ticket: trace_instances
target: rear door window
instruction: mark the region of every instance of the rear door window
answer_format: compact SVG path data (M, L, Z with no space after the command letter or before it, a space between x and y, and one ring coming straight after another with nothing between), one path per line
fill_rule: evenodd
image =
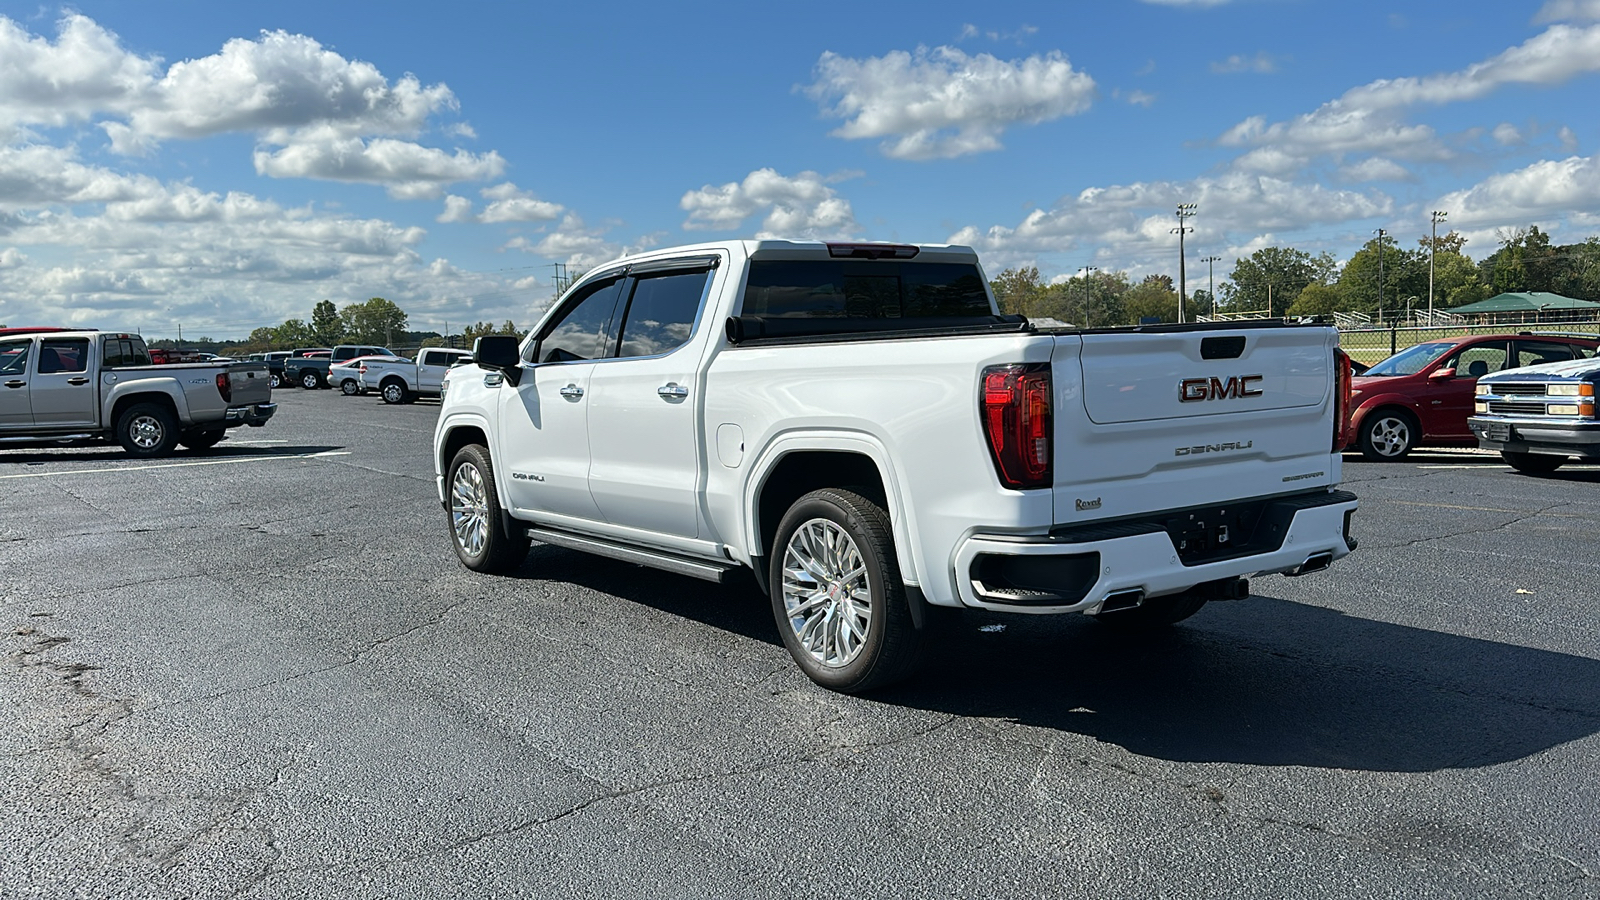
M1547 363L1569 361L1574 358L1575 345L1549 341L1516 341L1517 361L1514 367L1519 367Z
M79 373L87 371L87 364L89 340L85 338L78 339L47 339L41 342L38 367L38 374Z
M640 277L634 280L623 323L620 330L620 342L616 356L624 358L663 355L687 342L691 335L710 279L710 269Z

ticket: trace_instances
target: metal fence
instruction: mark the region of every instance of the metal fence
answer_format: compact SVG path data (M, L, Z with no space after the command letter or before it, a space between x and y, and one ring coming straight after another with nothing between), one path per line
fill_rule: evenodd
M1420 326L1396 326L1384 328L1340 328L1340 345L1352 358L1369 365L1376 363L1401 350L1426 341L1470 335L1508 333L1560 334L1600 337L1600 320L1582 321L1503 323L1483 325Z

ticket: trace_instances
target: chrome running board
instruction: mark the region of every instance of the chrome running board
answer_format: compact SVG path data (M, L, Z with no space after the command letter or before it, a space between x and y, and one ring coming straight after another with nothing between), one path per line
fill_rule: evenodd
M723 565L668 553L540 527L529 527L526 531L528 537L536 541L670 572L720 584L728 581L728 576L737 566Z

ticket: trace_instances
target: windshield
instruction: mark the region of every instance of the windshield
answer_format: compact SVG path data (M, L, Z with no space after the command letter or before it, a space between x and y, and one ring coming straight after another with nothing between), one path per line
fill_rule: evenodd
M1402 351L1375 365L1362 374L1365 376L1401 376L1414 375L1455 348L1456 344L1452 342L1439 342L1419 344Z

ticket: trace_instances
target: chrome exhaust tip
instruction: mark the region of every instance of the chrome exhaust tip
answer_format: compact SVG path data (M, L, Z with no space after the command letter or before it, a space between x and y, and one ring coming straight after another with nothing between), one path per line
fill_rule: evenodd
M1300 565L1286 573L1290 576L1300 576L1323 570L1329 567L1333 559L1332 552L1324 551L1310 556Z
M1102 602L1098 614L1120 611L1136 608L1142 605L1145 596L1143 589L1132 589L1112 593Z

